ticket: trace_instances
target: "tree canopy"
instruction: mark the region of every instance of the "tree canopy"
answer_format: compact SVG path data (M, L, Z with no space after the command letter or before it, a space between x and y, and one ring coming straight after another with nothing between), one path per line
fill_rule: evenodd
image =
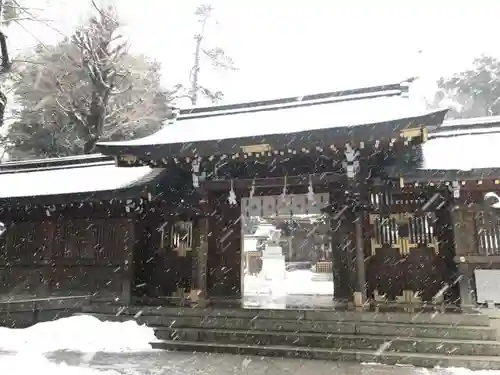
M465 118L487 116L500 115L500 60L493 57L484 55L474 60L471 68L455 74L449 77L443 77L438 82L439 90L435 102L438 103L446 99L450 99L459 105L451 110L449 116L455 118Z
M7 148L10 159L34 157L54 157L88 153L93 152L97 140L128 139L147 135L159 129L170 113L168 105L170 94L160 88L160 65L144 56L133 56L128 51L128 45L118 31L120 24L114 8L100 9L95 16L68 38L53 46L40 45L24 60L29 62L16 64L15 69L20 78L14 85L14 94L20 108L17 112L18 120L12 125L7 137Z

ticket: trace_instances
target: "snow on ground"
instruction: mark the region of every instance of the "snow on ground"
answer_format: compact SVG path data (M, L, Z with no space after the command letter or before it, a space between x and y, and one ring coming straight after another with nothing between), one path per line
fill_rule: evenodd
M9 352L0 356L0 365L1 373L25 375L37 373L56 375L119 375L120 373L114 370L103 371L83 366L70 366L64 363L56 363L49 360L44 354L61 351L86 353L84 357L91 361L96 352L117 353L134 353L152 351L149 343L155 340L154 331L146 326L140 326L133 321L123 322L102 322L93 316L80 315L48 322L40 323L26 329L13 329L0 327L0 352Z
M104 352L118 353L123 352L137 352L151 350L149 343L155 340L153 329L145 326L139 326L135 321L121 322L102 322L97 318L86 315L80 315L48 322L40 323L26 329L13 329L0 327L0 350L7 352L23 352L48 353L63 350L87 353Z
M136 354L112 356L89 361L69 359L65 362L56 361L37 355L21 353L14 356L4 357L0 356L0 368L3 374L28 375L38 374L63 375L204 375L246 375L253 374L280 375L284 374L305 375L317 374L350 375L356 374L363 375L499 375L500 371L474 371L463 369L425 369L408 366L387 366L376 364L364 364L314 360L289 359L216 354L162 352L154 355Z
M462 368L447 368L443 369L436 369L437 373L437 374L444 375L500 375L500 371L496 370L481 370L473 371L468 369Z
M64 363L55 363L51 361L43 355L30 352L22 352L12 355L0 356L0 366L2 373L6 374L27 375L37 374L64 375L122 375L118 372L113 370L104 371L88 367L78 366L70 366Z
M309 270L286 271L285 281L286 295L333 295L333 281L316 281L312 278L316 275ZM245 275L244 280L244 292L245 296L253 296L270 294L269 293L268 281L266 280L260 275Z

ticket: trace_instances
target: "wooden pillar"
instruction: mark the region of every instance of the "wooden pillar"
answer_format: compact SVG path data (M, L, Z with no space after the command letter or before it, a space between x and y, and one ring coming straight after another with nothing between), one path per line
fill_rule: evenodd
M344 152L345 158L344 167L347 179L345 199L345 203L347 209L345 214L350 228L349 237L347 242L348 260L350 276L349 278L352 302L357 306L363 306L366 301L366 290L365 259L363 229L363 206L366 200L366 192L365 165L362 165L361 154L362 149L357 149L347 143Z
M364 244L363 223L363 215L360 211L359 213L357 213L354 221L355 233L355 254L356 264L356 281L354 289L354 304L357 306L361 306L365 303L367 298L366 291L366 281L365 258Z
M350 212L346 212L345 241L345 249L348 274L346 280L348 282L347 289L349 292L349 302L353 303L356 306L361 306L366 302L364 252L362 227L358 226L358 222L362 224L362 220L358 216L356 212L351 212L355 208L351 206L349 208Z
M207 297L207 272L208 250L209 223L209 219L205 217L197 220L196 233L197 238L196 243L195 252L193 255L193 272L191 294L191 301L198 303L202 303Z
M471 265L465 263L466 255L475 253L477 248L474 217L474 213L466 208L453 207L451 211L451 215L453 228L455 255L454 259L458 267L458 281L460 292L460 306L469 307L476 304L473 268Z
M330 190L330 205L322 211L330 216L330 237L332 253L332 269L334 289L334 299L336 303L347 303L350 299L351 294L349 278L350 276L348 260L348 253L346 243L347 235L350 230L346 228L348 221L343 214L343 210L345 209L345 205L343 201L344 197L344 192L337 187L333 186Z
M207 297L213 297L217 295L216 292L217 284L216 271L218 264L217 240L218 236L217 229L217 220L216 216L212 216L208 218L209 223L209 233L211 234L208 238L207 271Z
M242 259L241 252L241 219L240 197L237 198L238 205L229 205L226 194L222 194L215 197L212 204L216 213L210 217L210 235L208 239L209 246L208 253L208 279L207 284L210 297L226 299L241 299L241 263Z
M348 300L351 303L353 303L356 290L356 283L357 278L356 265L356 254L355 231L354 223L355 219L354 215L351 211L352 207L348 206L349 211L345 214L346 216L344 231L344 250L346 258L347 270L347 276L345 282L347 282L347 290L349 291Z

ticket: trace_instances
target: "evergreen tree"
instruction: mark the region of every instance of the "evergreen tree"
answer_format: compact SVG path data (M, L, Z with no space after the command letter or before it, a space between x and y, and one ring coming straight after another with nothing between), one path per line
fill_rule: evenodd
M475 59L471 68L455 74L449 77L443 77L437 82L440 90L436 95L434 102L437 105L446 101L451 101L455 103L455 108L451 110L449 116L453 118L463 118L487 116L500 115L500 60L493 57L485 55Z

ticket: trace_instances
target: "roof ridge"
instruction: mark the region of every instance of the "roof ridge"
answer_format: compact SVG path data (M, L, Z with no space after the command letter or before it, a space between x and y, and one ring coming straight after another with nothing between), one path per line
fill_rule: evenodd
M200 119L219 116L245 114L269 111L292 109L304 107L310 107L318 105L331 104L360 100L366 100L387 97L401 96L402 92L398 90L387 90L373 93L348 95L335 97L330 97L322 99L318 99L305 101L300 98L296 98L295 102L285 103L278 105L263 105L259 106L216 111L208 112L201 112L190 115L183 115L176 118L176 121L195 119Z
M183 119L197 117L204 117L209 114L215 115L220 112L231 111L242 111L242 113L264 107L270 107L281 108L287 105L293 106L302 103L302 105L313 104L308 102L327 101L329 100L333 102L336 97L339 102L342 97L366 94L373 94L374 96L379 93L390 91L397 91L399 95L408 91L408 86L402 82L344 90L340 90L304 95L299 95L282 98L265 100L253 101L230 104L180 109L178 119ZM366 99L362 97L360 99Z

